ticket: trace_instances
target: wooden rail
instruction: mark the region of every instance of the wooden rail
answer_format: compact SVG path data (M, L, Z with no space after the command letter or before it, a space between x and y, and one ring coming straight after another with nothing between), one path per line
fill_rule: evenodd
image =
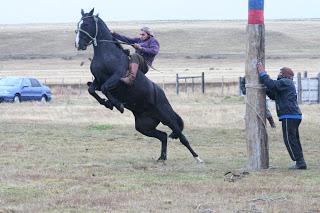
M201 90L204 95L205 91L205 85L204 72L202 72L201 76L185 76L183 77L178 75L178 72L176 75L176 92L177 96L179 94L180 86L180 80L184 80L185 90L186 94L188 89L188 87L187 80L191 79L192 85L192 91L194 94L195 79L201 79Z

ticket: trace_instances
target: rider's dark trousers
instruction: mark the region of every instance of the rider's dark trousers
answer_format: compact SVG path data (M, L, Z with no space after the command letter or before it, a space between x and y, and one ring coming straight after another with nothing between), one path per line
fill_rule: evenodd
M145 59L140 55L136 53L135 53L130 56L130 63L134 63L139 64L139 66L138 70L142 71L145 75L148 72L149 68L149 67Z

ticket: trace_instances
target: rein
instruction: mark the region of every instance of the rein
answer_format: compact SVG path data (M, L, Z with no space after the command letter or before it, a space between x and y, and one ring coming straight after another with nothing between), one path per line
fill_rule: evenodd
M80 21L78 22L77 26L77 30L75 30L76 33L81 32L82 32L88 36L91 40L88 44L88 45L93 44L94 46L98 46L98 42L105 42L119 44L127 45L132 46L131 44L124 42L117 41L111 40L97 40L98 30L98 18L95 16L89 16L85 17L82 17ZM93 38L93 36L92 36L86 31L80 28L80 23L86 18L93 18L95 22L96 28L96 32Z
M98 42L106 42L110 43L121 44L130 46L134 46L133 45L125 42L110 40L98 40Z

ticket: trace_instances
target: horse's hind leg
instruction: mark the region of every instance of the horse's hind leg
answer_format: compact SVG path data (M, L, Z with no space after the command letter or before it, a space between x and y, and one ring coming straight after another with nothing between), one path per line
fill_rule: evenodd
M144 115L135 115L135 126L136 130L145 135L149 137L153 137L159 139L161 142L161 152L160 156L158 160L166 160L167 158L167 134L164 132L157 130L156 128L160 122L160 121L154 118Z
M198 163L203 163L203 162L199 157L197 153L193 150L189 142L180 129L178 123L176 119L175 114L172 108L169 104L165 104L158 108L159 113L161 117L161 122L165 125L172 129L173 133L178 137L180 141L191 153Z

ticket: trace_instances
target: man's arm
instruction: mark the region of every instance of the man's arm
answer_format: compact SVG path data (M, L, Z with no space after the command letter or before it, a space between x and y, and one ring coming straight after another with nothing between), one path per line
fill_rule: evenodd
M139 38L130 38L126 36L118 34L119 33L113 32L112 35L114 38L123 42L125 42L129 44L134 44L138 42L139 40Z
M264 65L263 67L262 63L258 63L257 66L259 73L259 77L261 82L266 86L268 90L274 93L277 91L280 91L284 89L285 87L285 82L282 80L272 80L269 76L265 70Z
M266 94L271 100L275 100L275 93L268 89L266 90Z

